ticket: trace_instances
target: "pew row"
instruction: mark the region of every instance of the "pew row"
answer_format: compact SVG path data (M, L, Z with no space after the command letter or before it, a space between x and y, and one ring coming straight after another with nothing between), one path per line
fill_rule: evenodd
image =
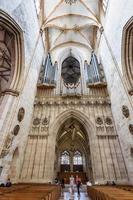
M61 190L60 186L54 185L48 185L44 184L46 185L16 185L9 188L0 188L0 200L57 200L59 199L61 194Z
M116 187L127 191L133 192L133 186L129 186L125 185L126 186L122 185L124 186L121 185Z
M87 190L88 194L91 199L92 200L133 200L133 193L128 191L123 190L115 187L105 186L95 186L89 187L88 185Z

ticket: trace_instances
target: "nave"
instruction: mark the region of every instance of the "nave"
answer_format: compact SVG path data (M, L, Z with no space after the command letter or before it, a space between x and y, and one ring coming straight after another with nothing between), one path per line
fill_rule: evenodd
M71 197L69 190L70 186L66 185L65 189L61 193L61 187L60 185L50 184L38 184L32 183L28 184L24 183L20 183L22 184L14 184L10 187L0 187L0 200L133 200L133 186L122 185L108 186L103 185L99 186L91 186L86 187L86 185L82 185L80 193L80 196L77 195L77 191L75 186L73 197L72 195Z
M64 195L59 199L62 200L90 200L90 199L86 193L85 192L81 192L81 195L79 196L77 196L77 192L76 194L75 192L72 198L71 197L69 192L64 192Z
M85 186L84 184L80 190L80 196L78 196L76 188L75 187L74 194L72 195L70 194L69 189L69 185L66 185L66 187L62 193L61 196L60 200L91 200L88 196L86 188L86 184Z

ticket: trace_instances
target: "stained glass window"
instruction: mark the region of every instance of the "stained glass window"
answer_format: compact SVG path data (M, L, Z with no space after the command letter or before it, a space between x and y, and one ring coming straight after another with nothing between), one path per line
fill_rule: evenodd
M62 151L61 158L61 164L64 165L69 165L70 163L70 156L68 151L64 151L63 153Z
M74 154L73 160L73 164L76 165L82 165L83 164L82 160L82 156L80 152L78 151L77 150Z

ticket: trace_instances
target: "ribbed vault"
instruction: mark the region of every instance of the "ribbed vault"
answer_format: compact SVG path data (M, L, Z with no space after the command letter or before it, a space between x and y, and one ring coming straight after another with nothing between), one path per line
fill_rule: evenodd
M100 13L102 1L98 0L78 0L73 4L71 5L66 3L65 0L46 0L44 1L43 20L43 26L45 41L47 41L47 50L55 55L55 52L59 50L60 48L64 47L68 48L69 46L72 50L73 47L80 48L78 49L83 48L87 49L87 51L91 52L91 51L96 49L96 47L98 36L98 31L101 26L100 17Z

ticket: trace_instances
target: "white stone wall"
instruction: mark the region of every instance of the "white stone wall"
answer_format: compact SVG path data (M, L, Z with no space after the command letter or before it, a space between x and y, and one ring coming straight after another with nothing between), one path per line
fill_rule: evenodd
M44 47L42 43L42 39L40 33L40 29L34 2L33 0L13 0L12 2L9 0L4 1L0 0L0 9L1 9L12 17L16 21L23 31L23 41L22 41L24 48L24 57L22 65L24 69L23 82L19 97L9 96L8 101L4 100L6 106L2 108L1 116L0 121L0 131L1 129L0 136L1 134L0 140L0 144L2 149L4 142L5 138L13 129L16 124L20 125L20 129L19 133L15 138L11 147L9 155L0 161L1 165L5 165L2 173L1 179L6 178L8 171L10 167L10 163L14 149L18 146L19 148L19 152L20 166L22 163L23 154L25 147L26 143L30 125L31 117L33 110L33 105L34 99L36 92L36 86L40 69L42 62L43 57L45 54ZM17 114L20 107L24 107L25 111L25 116L23 122L19 123L17 119Z
M89 96L79 98L64 98L57 96L46 96L50 92L43 90L38 91L38 93L34 108L33 119L30 130L23 164L20 179L19 181L24 182L51 182L53 179L55 174L54 171L54 163L56 155L55 152L56 141L59 129L66 120L72 117L78 120L83 125L87 132L89 140L90 146L91 158L93 174L93 182L97 181L100 183L106 183L108 180L126 184L128 183L128 178L126 169L125 164L121 150L118 136L116 132L108 99L99 95L99 97ZM99 125L96 122L97 117L101 117L103 121L103 125ZM106 119L107 116L111 118L113 124L107 125ZM45 117L49 120L47 127L42 123ZM101 93L97 91L99 94Z
M101 57L101 61L103 65L108 85L112 106L112 112L114 117L117 130L120 138L121 144L125 159L128 172L130 178L130 182L133 183L133 159L130 154L130 149L133 145L133 137L129 131L128 127L131 122L133 125L133 98L127 94L127 93L124 86L124 76L122 67L122 34L123 28L127 22L131 17L133 14L133 1L131 0L122 0L124 1L118 0L110 0L106 16L104 28L104 31L101 39L99 52ZM130 117L126 119L123 115L122 112L122 105L127 105L130 111Z
M43 57L45 54L41 36L39 32L39 24L35 7L33 0L9 0L0 0L0 9L8 13L19 25L23 31L24 58L22 67L24 68L23 84L20 93L19 97L6 96L3 103L0 106L0 150L1 152L6 137L13 129L16 124L20 125L20 129L19 133L15 138L9 154L5 158L0 160L0 165L4 166L1 178L2 179L6 178L8 174L13 155L13 153L17 146L19 147L19 156L20 160L18 169L21 169L23 165L23 158L25 147L27 143L27 136L30 132L30 128L32 120L34 98L36 93L36 87L38 76L42 62ZM107 11L104 28L104 32L102 35L100 43L99 53L108 84L109 94L110 94L112 111L119 136L128 174L130 178L130 183L133 183L133 159L130 155L130 149L133 145L133 137L129 132L128 125L133 122L133 103L131 98L126 92L123 82L123 74L121 57L122 39L122 31L124 26L133 14L132 7L133 9L133 0L110 0ZM54 157L54 149L55 141L52 140L52 135L50 135L47 142L41 143L42 147L44 146L43 150L38 149L37 154L38 156L42 150L44 156L44 160L40 159L40 173L37 177L37 165L32 172L30 166L34 166L32 162L35 155L35 145L37 144L32 145L30 139L26 149L27 153L26 156L28 161L28 157L31 152L33 154L28 172L24 173L33 174L34 180L51 181L53 177ZM104 143L104 139L103 138L99 145L103 162L102 164L105 169L99 169L105 171L105 179L109 178L108 177L107 173L111 174L112 169L106 169L110 166L111 159L115 161L114 165L117 165L117 161L116 157L109 159L105 159L105 154L109 155L109 145L112 145L111 151L113 156L114 149L113 144ZM77 106L75 105L62 106L58 105L56 106L51 106L51 109L44 110L44 116L49 116L51 113L51 123L62 112ZM86 116L90 113L102 112L97 109L88 107L79 105L81 107L75 108L82 113L86 112ZM23 121L19 123L17 119L17 114L20 107L24 107L25 111L25 116ZM130 110L130 117L126 119L122 114L122 105L127 105ZM82 57L88 60L90 57L90 53L82 47L83 52ZM53 51L52 57L54 61L59 59L60 51ZM100 157L99 151L95 150L95 155L92 159L92 164L97 165L94 161L98 160L96 154ZM97 180L101 180L101 172L99 172L94 168L96 172L95 176ZM93 140L91 144L97 147L98 143L97 140ZM35 118L39 114L41 119L42 111L35 112ZM42 180L41 172L45 175L45 179ZM45 161L47 164L45 170L43 169ZM116 168L119 177L119 165ZM35 157L36 161L35 166L38 161L38 157ZM121 152L117 152L115 155L119 154L122 156ZM55 107L59 109L57 113ZM49 152L52 147L53 151ZM124 162L122 158L120 162ZM51 6L51 3L46 6ZM38 140L39 147L40 140ZM73 52L76 52L74 48ZM33 146L33 152L31 146ZM52 156L53 160L50 160ZM121 176L123 171L121 170ZM103 144L105 145L103 149Z

